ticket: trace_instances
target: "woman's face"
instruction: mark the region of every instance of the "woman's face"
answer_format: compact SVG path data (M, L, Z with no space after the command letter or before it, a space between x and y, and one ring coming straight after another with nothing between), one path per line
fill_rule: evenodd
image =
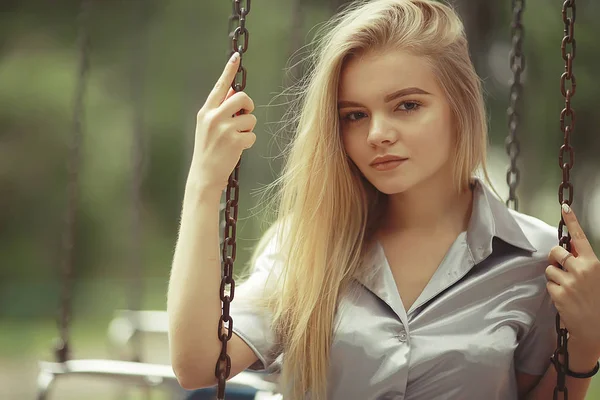
M388 194L400 193L428 180L452 178L451 164L454 140L452 116L449 105L430 68L423 58L399 51L390 51L383 53L369 53L350 59L342 68L338 97L338 107L343 144L348 155L369 182L382 192ZM378 156L394 155L402 160L378 165L373 163Z

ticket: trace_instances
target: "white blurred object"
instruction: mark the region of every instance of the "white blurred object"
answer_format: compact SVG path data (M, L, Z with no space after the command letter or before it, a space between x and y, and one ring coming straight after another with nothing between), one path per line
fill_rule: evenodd
M496 190L501 197L502 202L507 200L509 192L508 185L506 182L506 174L509 164L508 156L502 148L492 146L488 149L487 160L488 174L494 189ZM484 178L481 170L477 170L476 175L482 179Z
M259 392L255 395L254 399L257 400L282 400L284 395L280 394L276 394L263 392Z
M119 310L115 312L115 316L108 326L108 334L109 342L118 348L122 348L128 345L129 342L136 333L151 333L168 334L168 315L166 311L147 311Z
M82 376L111 379L115 381L127 382L149 387L167 384L179 386L171 365L167 365L143 363L125 361L94 359L85 360L71 360L64 363L50 362L39 362L40 369L37 382L38 386L38 400L46 400L49 391L56 379L61 376ZM243 371L227 381L229 387L250 388L260 391L265 391L264 395L272 396L276 390L276 384L264 380L260 374ZM262 397L263 400L276 398L273 397Z
M510 42L503 40L502 41L498 40L491 45L487 54L487 61L488 69L492 78L494 79L494 83L508 91L510 83L513 78L513 74L510 67L509 60L509 54L511 50L511 46ZM526 67L521 76L521 81L526 83L528 71Z
M600 175L598 175L592 189L590 189L589 199L590 203L588 211L589 232L590 239L595 238L600 238Z

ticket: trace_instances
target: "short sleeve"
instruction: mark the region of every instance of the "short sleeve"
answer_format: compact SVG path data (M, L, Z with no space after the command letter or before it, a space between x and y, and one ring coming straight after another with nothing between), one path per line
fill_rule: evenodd
M519 343L515 352L515 370L532 375L544 375L551 362L550 358L554 351L557 344L556 327L555 323L557 311L548 292L544 289L545 294L534 321L530 329Z
M259 300L269 288L268 284L274 281L276 274L280 269L283 260L276 244L275 235L270 235L268 231L266 235L272 236L264 247L260 249L258 255L254 260L249 277L235 289L235 295L230 307L230 314L233 319L233 332L241 338L254 352L259 360L248 368L254 370L271 370L276 367L275 361L281 352L276 344L274 332L272 328L273 316L272 312L264 307L259 306Z

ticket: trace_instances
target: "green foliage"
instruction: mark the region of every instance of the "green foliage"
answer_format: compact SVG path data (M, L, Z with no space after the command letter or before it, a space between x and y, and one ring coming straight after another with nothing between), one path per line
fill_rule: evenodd
M228 52L227 21L231 9L228 1L156 0L132 1L94 0L91 18L86 24L93 42L85 108L85 136L82 148L76 248L75 319L85 314L80 335L96 344L113 309L127 306L126 294L133 284L143 285L144 307L164 309L165 294L194 132L195 115L221 71ZM0 4L0 320L0 348L13 350L3 356L16 356L46 348L55 326L48 319L54 316L58 304L60 252L66 203L67 165L72 128L74 96L79 55L77 48L77 18L79 1L10 0ZM552 222L557 217L555 193L560 174L556 159L562 137L557 118L564 104L558 87L564 64L559 51L563 28L559 1L530 0L525 15L526 88L522 130L522 210ZM254 2L248 21L250 48L244 59L249 79L246 89L256 103L258 142L243 157L237 271L242 270L258 237L266 227L265 214L258 210L256 191L276 177L280 162L274 134L285 108L267 105L286 83L283 69L290 66L293 2L267 0ZM575 69L578 85L574 105L577 114L575 175L581 188L597 176L599 160L600 138L595 129L600 123L595 100L600 98L600 86L594 83L600 57L597 48L600 8L595 1L579 3L576 33L578 48ZM485 83L491 122L490 138L494 147L502 147L506 131L507 84L497 80L491 64L500 65L489 51L499 44L509 45L510 2L456 0L457 8L464 13L474 12L475 5L489 5L494 25L481 27L487 35L473 51ZM131 217L132 135L136 100L131 91L137 83L143 85L145 176L142 189L143 248L144 276L131 279ZM344 0L321 1L311 0L303 2L300 46L312 38L314 25L326 19ZM546 192L554 197L542 203L538 194ZM142 67L133 70L137 56ZM499 61L507 69L508 56Z
M167 280L178 223L183 187L188 169L197 112L222 69L228 49L227 20L231 8L228 2L161 1L125 2L113 1L95 2L88 24L92 41L91 70L87 86L77 228L77 274L79 278L124 278L130 273L132 144L135 102L132 89L135 84L143 84L145 175L142 191L143 243L144 276ZM73 116L72 110L79 55L77 49L77 2L73 0L49 6L43 1L4 2L0 16L0 179L0 293L6 294L10 285L40 282L50 288L29 293L34 300L27 314L48 314L48 292L55 295L66 201L66 168ZM244 155L239 230L238 271L247 262L251 249L265 227L264 214L255 209L258 198L253 194L276 176L280 160L273 160L279 149L273 137L284 107L267 106L285 83L284 68L289 68L292 4L272 0L254 3L249 19L250 49L244 60L250 78L246 90L256 103L258 143ZM544 189L553 194L559 178L556 156L561 140L557 118L563 103L557 86L564 65L560 55L562 24L559 5L551 6L543 0L533 0L527 5L525 47L528 62L522 135L524 211L551 220L555 215L539 215L535 194ZM593 22L600 12L597 6L588 2L579 7L577 30L578 52L575 65L578 87L575 103L578 125L574 141L577 146L576 171L597 168L599 141L594 129L600 123L594 100L600 95L594 76L599 60L594 44L600 27ZM500 147L506 134L507 85L496 80L489 64L481 63L490 110L491 142ZM327 18L333 9L326 3L312 1L304 4L301 43L307 43L314 33L313 26ZM509 43L509 3L494 8L495 22L488 29L489 44ZM473 49L479 60L494 60L486 56L490 48ZM14 304L3 304L0 313L9 313ZM468 12L472 3L464 2L461 12ZM132 70L138 56L141 68Z

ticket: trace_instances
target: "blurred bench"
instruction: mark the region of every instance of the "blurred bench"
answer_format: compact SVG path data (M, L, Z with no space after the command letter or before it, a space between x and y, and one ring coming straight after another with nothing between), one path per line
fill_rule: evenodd
M70 375L75 376L82 376L115 380L122 383L144 387L154 387L162 385L170 385L174 387L179 387L177 380L171 366L167 365L142 363L125 361L91 359L73 360L64 363L50 362L39 362L40 371L37 382L38 388L38 400L47 400L51 389L57 377ZM263 379L259 373L243 372L228 380L227 389L228 399L235 400L250 399L274 399L279 398L275 393L276 385ZM191 392L189 399L208 399L214 396L214 387Z

